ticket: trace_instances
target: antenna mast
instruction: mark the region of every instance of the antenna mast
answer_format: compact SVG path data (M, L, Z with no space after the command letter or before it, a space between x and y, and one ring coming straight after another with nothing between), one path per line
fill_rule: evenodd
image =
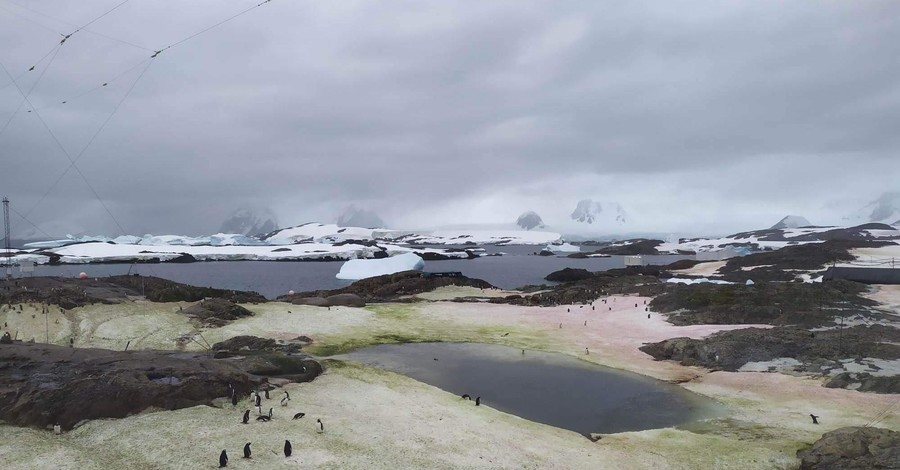
M4 196L2 200L4 221L4 237L6 254L6 275L8 279L12 274L11 257L10 234L9 200L9 199Z

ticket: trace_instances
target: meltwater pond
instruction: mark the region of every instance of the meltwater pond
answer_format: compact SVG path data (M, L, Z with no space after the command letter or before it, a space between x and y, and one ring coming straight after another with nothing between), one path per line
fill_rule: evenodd
M636 374L596 365L565 355L526 350L523 356L521 350L502 346L473 343L413 343L367 347L338 357L393 371L459 395L468 394L474 399L480 396L484 405L530 420L582 433L610 433L660 428L721 415L723 410L716 402L673 385Z

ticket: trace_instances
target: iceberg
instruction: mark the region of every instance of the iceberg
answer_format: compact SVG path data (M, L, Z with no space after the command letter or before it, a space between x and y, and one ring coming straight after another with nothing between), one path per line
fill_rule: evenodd
M550 244L543 249L552 252L573 253L579 252L581 251L579 246L576 246L569 243L565 243L561 244Z
M420 270L424 269L424 260L419 256L413 253L404 254L380 259L357 259L346 261L341 267L338 273L335 278L349 280L356 280L411 270Z

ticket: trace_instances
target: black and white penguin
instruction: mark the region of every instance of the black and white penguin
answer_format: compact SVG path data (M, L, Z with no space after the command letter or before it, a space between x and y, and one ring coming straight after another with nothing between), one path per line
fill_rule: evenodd
M264 394L266 399L270 399L269 391L267 388L264 392Z
M818 416L813 414L808 415L811 417L813 424L819 424L818 421Z
M480 396L476 398L475 402L476 406L480 406L481 398Z
M273 418L273 408L270 407L268 414L268 416L270 419Z
M219 457L219 468L222 468L227 467L228 460L227 451L223 449Z
M238 403L237 397L236 394L232 394L232 399L231 401L233 405L234 406L236 407Z
M250 442L246 443L243 449L243 458L248 459L252 458L251 457L251 443Z
M301 412L299 412L295 414L292 419L296 420L297 419L303 418L305 415L305 413Z
M242 423L244 424L248 424L250 415L250 410L246 410L243 416Z
M467 400L471 400L471 398L469 394L464 394L460 397L463 399Z
M321 420L322 419L317 419L317 432L320 433L324 433L324 425Z
M266 415L261 415L263 416L259 416L255 419L258 421L264 422L268 422L272 419L270 417Z
M257 394L255 400L255 405L258 407L262 406L261 405L261 396Z
M290 457L292 453L292 448L291 444L289 440L285 440L284 447L284 453L285 457Z

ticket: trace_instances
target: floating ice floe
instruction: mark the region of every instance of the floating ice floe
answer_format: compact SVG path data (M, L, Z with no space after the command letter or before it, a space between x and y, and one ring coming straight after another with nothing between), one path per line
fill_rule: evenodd
M336 276L338 279L353 280L357 280L405 271L412 270L420 270L424 269L425 264L423 259L414 253L409 253L380 259L356 259L345 262L341 267Z

